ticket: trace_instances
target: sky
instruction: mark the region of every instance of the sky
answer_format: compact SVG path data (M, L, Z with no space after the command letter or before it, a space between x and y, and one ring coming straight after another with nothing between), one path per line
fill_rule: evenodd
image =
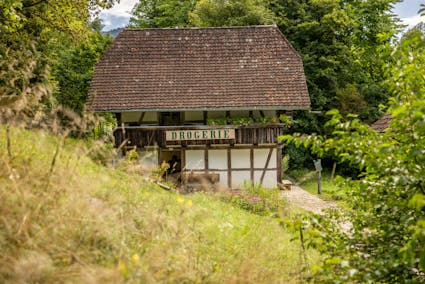
M103 10L100 15L104 25L104 31L126 26L128 24L130 17L130 13L135 4L139 1L135 0L120 0L120 3L115 5L114 7L108 10ZM401 3L398 3L395 7L393 11L396 14L402 19L403 23L411 27L422 21L425 21L425 17L419 17L418 12L421 3L425 4L425 0L405 0Z

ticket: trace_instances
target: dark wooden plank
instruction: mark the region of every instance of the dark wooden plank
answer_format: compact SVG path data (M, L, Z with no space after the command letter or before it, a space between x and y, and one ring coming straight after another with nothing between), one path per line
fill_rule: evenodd
M269 165L273 150L274 150L274 148L270 148L269 153L267 157L266 163L264 168L260 179L260 183L264 183L263 182L268 166Z
M254 183L254 149L252 148L250 148L250 179L252 183L253 185Z
M204 151L204 162L205 172L208 173L209 171L209 151L207 146Z
M146 112L142 112L138 122L140 125L142 123L145 116Z
M228 148L227 151L227 172L228 178L227 176L228 183L228 187L231 188L232 182L232 174L231 157L231 148Z
M276 148L276 152L277 172L277 182L279 185L282 181L282 145L278 145Z

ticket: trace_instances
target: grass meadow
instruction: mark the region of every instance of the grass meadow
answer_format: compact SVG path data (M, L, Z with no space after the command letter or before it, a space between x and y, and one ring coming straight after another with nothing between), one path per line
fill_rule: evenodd
M305 281L314 265L320 258L315 250L304 251L296 235L274 217L255 214L226 202L214 194L200 193L182 195L175 192L161 189L141 175L127 173L115 168L103 166L88 157L96 151L95 146L35 131L11 128L8 135L4 126L0 129L0 282L5 283L300 283Z

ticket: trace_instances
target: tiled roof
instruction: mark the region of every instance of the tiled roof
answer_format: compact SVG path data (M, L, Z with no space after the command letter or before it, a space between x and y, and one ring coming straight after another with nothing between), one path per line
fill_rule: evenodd
M157 110L260 109L272 108L285 109L308 109L310 104L302 62L301 58L276 26L251 26L249 27L162 29L127 29L121 32L104 54L96 66L88 103L94 111Z
M390 121L391 123L392 118L391 114L386 114L378 120L373 124L371 125L371 129L375 130L376 131L381 133L386 131L385 130L388 128Z

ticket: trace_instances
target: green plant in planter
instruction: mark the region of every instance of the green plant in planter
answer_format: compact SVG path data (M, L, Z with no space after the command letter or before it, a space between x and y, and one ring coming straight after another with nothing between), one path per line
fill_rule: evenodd
M207 119L207 125L227 125L227 118L223 117L224 118L211 118Z
M235 125L248 125L252 123L254 123L254 119L250 117L240 117L238 118L234 118L230 120L232 120L232 124Z
M292 119L288 116L284 114L281 114L278 118L281 123L283 123L290 128L290 127L293 123Z

